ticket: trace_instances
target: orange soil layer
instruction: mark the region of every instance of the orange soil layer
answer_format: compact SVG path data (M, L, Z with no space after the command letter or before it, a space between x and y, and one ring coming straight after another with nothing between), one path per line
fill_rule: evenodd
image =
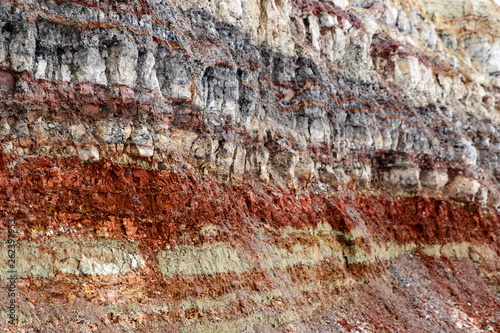
M12 163L13 157L1 153L0 158L0 208L3 220L9 214L17 218L20 226L58 229L59 225L76 227L86 231L104 232L113 237L126 236L142 240L143 245L153 248L167 244L176 245L181 235L191 234L194 243L203 243L199 231L207 223L222 226L229 232L243 236L254 227L261 225L279 228L289 225L298 228L316 225L320 222L327 222L337 231L348 232L360 225L366 225L368 233L375 237L375 241L403 243L416 242L427 244L457 242L480 242L494 245L500 236L499 219L497 214L482 216L480 208L474 204L457 206L447 201L429 198L415 197L393 199L371 196L334 197L303 191L299 192L250 185L236 186L220 183L194 174L190 175L116 165L109 161L82 163L78 158L27 158L22 162Z

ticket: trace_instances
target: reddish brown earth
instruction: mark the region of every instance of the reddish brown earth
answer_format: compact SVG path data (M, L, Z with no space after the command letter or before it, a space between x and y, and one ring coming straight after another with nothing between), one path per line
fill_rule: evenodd
M121 166L105 161L86 163L74 158L31 158L8 168L13 159L2 153L0 161L1 178L2 221L14 216L23 232L20 239L40 244L58 235L57 227L75 228L78 234L98 239L108 238L137 243L142 255L149 260L146 269L120 277L89 277L58 274L53 280L32 276L21 282L22 298L34 306L47 309L48 304L69 304L69 309L81 307L87 302L97 307L113 301L105 291L127 285L132 287L123 298L146 304L161 297L179 305L184 299L216 298L228 293L243 295L250 292L271 290L276 287L277 276L287 276L294 285L313 282L324 286L298 298L274 298L263 306L242 297L215 313L192 309L173 308L161 315L148 314L134 325L141 331L165 321L170 322L174 331L177 321L210 319L216 317L223 321L251 314L256 310L273 313L283 308L294 308L321 301L324 314L312 315L309 330L330 331L338 326L348 330L368 325L377 331L417 331L421 324L429 332L446 330L456 324L447 313L436 314L442 301L475 319L480 327L490 326L499 330L500 301L489 288L500 285L499 276L483 280L479 278L480 272L497 271L500 267L489 267L489 262L479 265L471 260L429 256L418 250L389 262L347 265L334 259L315 266L301 265L269 271L252 270L241 274L228 273L167 277L162 275L155 266L157 253L168 245L175 248L178 244L199 245L221 241L248 246L247 251L252 251L251 239L256 227L264 226L279 247L288 248L299 242L307 244L307 238L286 243L280 236L280 230L288 226L300 229L316 226L318 222L328 222L333 229L347 233L358 227L361 219L375 242L417 243L421 245L467 242L489 246L500 254L497 240L500 228L497 215L482 215L481 209L475 204L453 204L447 201L423 197L394 198L357 194L338 196L314 195L307 191L290 191L256 185L232 186L199 176ZM225 230L214 238L201 236L199 232L206 223L218 226ZM359 283L332 291L327 283L348 278L354 278ZM352 240L339 238L346 248L368 246L364 238ZM108 320L95 325L105 327L120 319L108 314ZM28 230L56 230L55 235L46 236ZM440 322L441 328L434 330L428 318ZM267 332L272 327L264 325L262 329ZM69 315L61 309L61 318ZM89 286L82 290L82 283Z
M80 223L83 228L96 231L102 229L117 237L124 236L140 239L145 237L148 246L176 243L180 236L178 228L181 224L186 227L181 233L189 232L194 236L204 224L209 223L226 226L242 232L259 224L266 224L277 229L289 226L297 228L313 227L322 222L328 222L334 229L347 233L359 224L346 209L358 212L358 217L365 222L369 232L380 241L393 241L401 244L415 242L424 244L460 242L477 242L495 245L500 235L498 215L483 211L474 203L461 204L432 198L414 197L388 199L389 196L355 195L330 196L303 191L292 191L268 187L246 185L232 186L193 174L185 174L139 169L129 166L124 167L108 161L85 163L76 158L31 158L8 169L12 160L2 152L0 163L3 207L4 215L11 215L28 227L48 228L51 224L44 216L53 218L53 224L74 226ZM119 226L119 221L143 219L143 224L130 227L133 231L127 232L128 228Z

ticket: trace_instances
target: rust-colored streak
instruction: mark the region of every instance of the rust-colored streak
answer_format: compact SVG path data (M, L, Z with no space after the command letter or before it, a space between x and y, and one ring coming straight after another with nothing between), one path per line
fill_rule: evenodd
M390 199L374 196L357 196L353 198L335 198L324 195L315 195L306 191L298 193L266 187L236 186L221 183L197 176L151 170L136 169L132 166L120 166L107 161L92 163L82 163L78 158L32 158L9 169L5 167L12 158L2 153L0 176L2 211L15 215L21 223L29 226L48 227L53 220L63 224L80 225L97 232L101 229L117 237L125 236L126 228L113 226L109 221L111 217L123 225L124 218L134 222L134 236L153 246L177 242L182 234L190 233L196 240L200 228L207 223L223 226L241 235L258 225L267 224L275 228L316 226L320 222L328 222L336 231L349 232L363 225L381 241L390 241L399 243L420 242L426 244L471 241L494 243L499 237L500 228L497 215L482 216L479 207L473 203L460 208L447 201L420 197Z

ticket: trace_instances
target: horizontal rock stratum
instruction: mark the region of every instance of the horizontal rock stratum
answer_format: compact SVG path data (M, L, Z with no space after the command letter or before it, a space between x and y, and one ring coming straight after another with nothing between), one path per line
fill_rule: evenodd
M492 0L354 0L173 1L168 0L2 0L0 8L0 329L12 332L500 332L500 7ZM14 267L18 276L14 298L9 295L9 233L14 224L17 244ZM10 301L16 301L16 320L8 319Z

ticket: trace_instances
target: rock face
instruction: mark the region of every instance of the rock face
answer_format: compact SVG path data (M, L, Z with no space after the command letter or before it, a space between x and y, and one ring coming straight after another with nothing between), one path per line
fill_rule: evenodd
M15 221L18 243L17 319L12 324L6 315L9 296L0 292L1 326L16 331L55 331L220 332L389 332L500 331L500 190L500 7L490 0L341 1L287 0L244 1L110 0L7 0L0 2L0 258L8 261L8 221ZM8 270L0 267L1 286L7 286Z

